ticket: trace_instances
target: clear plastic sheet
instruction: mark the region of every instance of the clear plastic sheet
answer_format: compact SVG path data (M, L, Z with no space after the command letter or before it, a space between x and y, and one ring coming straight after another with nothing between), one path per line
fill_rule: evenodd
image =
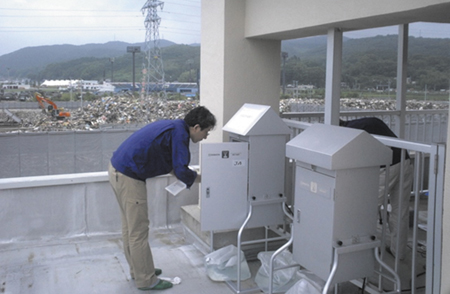
M292 255L289 251L285 250L275 257L273 264L273 269L287 267L282 269L277 270L273 270L273 292L284 292L290 288L297 280L296 272L298 269ZM258 253L258 258L261 262L261 266L256 274L255 281L259 288L265 292L268 292L269 287L270 265L270 260L274 252L272 250L267 252L262 252ZM288 267L292 265L294 267Z
M237 247L233 245L229 245L227 246L212 252L204 257L204 261L207 273L211 280L218 281L237 281L237 267L238 263L237 256ZM245 280L250 279L251 275L247 261L246 261L244 253L241 250L241 280Z

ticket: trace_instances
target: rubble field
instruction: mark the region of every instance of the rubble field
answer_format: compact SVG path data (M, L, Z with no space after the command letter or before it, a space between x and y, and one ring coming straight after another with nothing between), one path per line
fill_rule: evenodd
M92 130L107 127L120 126L124 127L131 126L141 126L159 119L182 119L187 112L199 105L199 101L167 101L159 99L151 99L145 100L128 96L105 97L100 100L93 101L83 108L64 110L70 112L71 116L62 120L56 120L41 110L18 110L8 109L21 120L20 124L13 121L4 111L0 113L0 132L39 132L81 130ZM395 110L396 100L370 100L341 98L341 108L349 110ZM280 113L298 111L298 106L313 106L324 107L324 99L300 99L288 99L280 100ZM407 110L448 109L448 102L414 101L416 100L407 101Z

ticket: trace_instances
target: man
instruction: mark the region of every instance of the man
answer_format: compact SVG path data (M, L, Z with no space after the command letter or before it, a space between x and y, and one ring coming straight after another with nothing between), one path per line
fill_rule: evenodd
M392 147L393 153L393 158L392 163L389 169L388 194L390 202L391 210L389 214L389 228L391 239L390 246L386 248L394 256L398 255L400 260L405 258L408 237L409 219L409 203L412 185L413 168L410 162L410 158L407 152L405 152L405 158L402 166L401 159L401 149ZM340 120L340 126L364 130L371 134L392 137L397 137L383 121L374 117L362 118L349 121L344 121ZM381 167L380 174L379 204L382 205L385 193L385 183L386 167ZM399 211L399 203L400 191L402 191L402 204L401 211ZM403 168L403 186L401 186L400 179L400 172ZM400 232L397 231L399 214L401 215L400 220ZM397 239L399 243L398 253L396 246Z
M191 110L183 120L162 120L154 122L133 133L129 138L125 140L113 154L109 167L109 181L114 191L120 207L122 219L122 233L125 255L130 268L131 277L135 280L136 287L142 290L162 290L172 287L172 283L156 278L162 271L154 267L153 259L148 240L149 225L146 184L146 179L173 172L178 179L185 183L188 188L194 183L197 173L188 167L190 160L189 139L196 143L207 138L209 131L217 124L214 115L206 108L201 106Z

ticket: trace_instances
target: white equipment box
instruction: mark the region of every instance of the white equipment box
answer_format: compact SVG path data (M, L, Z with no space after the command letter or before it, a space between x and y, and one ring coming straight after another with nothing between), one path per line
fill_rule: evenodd
M280 224L284 222L283 202L287 199L284 194L285 152L285 147L290 129L270 107L265 105L244 104L222 129L229 133L231 142L210 144L206 143L202 144L201 159L202 178L201 183L201 230L239 229L250 213L251 217L245 225L246 228L259 227ZM223 158L223 152L229 151L230 158Z
M201 228L203 231L212 230L223 230L234 229L241 226L244 221L247 210L247 185L248 163L248 143L204 143L201 147L201 169L202 173L201 186Z
M286 156L296 160L295 199L293 255L296 261L324 280L330 279L330 284L371 276L375 268L375 249L378 244L376 238L377 208L380 166L391 163L392 151L365 131L315 123L286 144ZM333 266L337 266L337 271L332 273Z

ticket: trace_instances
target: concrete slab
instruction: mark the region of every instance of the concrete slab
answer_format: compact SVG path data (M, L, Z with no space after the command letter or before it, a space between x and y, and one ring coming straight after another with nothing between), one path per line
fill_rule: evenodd
M100 237L70 241L62 240L52 242L9 245L0 245L0 293L15 294L20 293L39 294L46 293L51 294L72 293L146 293L136 288L130 276L128 265L123 254L120 236ZM231 291L225 283L217 283L209 279L203 265L203 255L194 245L185 243L182 231L178 229L166 229L162 230L152 230L151 237L152 250L156 265L163 269L162 277L181 277L181 283L163 292L169 294L193 293L204 294L229 294Z
M121 236L116 235L109 236L98 236L90 238L66 239L28 243L23 242L0 245L0 293L13 294L21 293L30 294L45 294L110 293L151 293L138 290L130 276L128 266L122 248ZM208 277L203 263L204 249L197 246L187 238L181 225L177 225L170 228L151 230L150 241L156 266L163 269L162 277L172 278L177 277L181 278L181 283L168 290L161 291L161 293L174 294L231 294L236 293L224 282L214 282ZM243 282L241 290L255 288L254 278L260 265L259 261L251 260L249 264L252 274L252 278ZM353 294L360 293L361 289L348 282L339 285L338 294ZM258 290L252 293L264 293Z

